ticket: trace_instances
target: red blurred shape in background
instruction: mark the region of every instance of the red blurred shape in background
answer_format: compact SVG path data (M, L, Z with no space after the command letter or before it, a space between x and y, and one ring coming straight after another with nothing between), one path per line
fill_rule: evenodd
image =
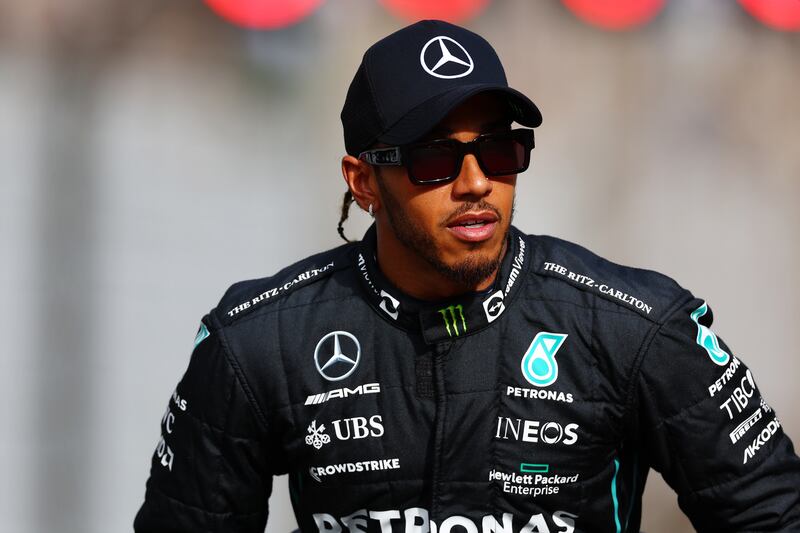
M655 17L663 7L666 0L561 0L578 18L589 24L608 30L624 30L645 24Z
M489 0L380 0L385 8L397 17L413 22L424 19L439 19L454 23L463 22L476 16L489 4Z
M292 25L307 17L321 5L324 0L204 0L207 5L221 17L236 25L252 29L278 29Z
M750 15L757 19L765 25L774 29L785 31L795 31L800 30L800 0L739 0L739 2Z

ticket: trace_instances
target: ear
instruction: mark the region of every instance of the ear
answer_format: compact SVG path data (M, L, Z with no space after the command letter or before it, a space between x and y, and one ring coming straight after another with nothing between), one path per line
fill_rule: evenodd
M373 212L377 212L379 207L380 201L377 189L377 184L375 174L371 165L350 155L345 155L342 160L342 174L355 200L361 209L367 211L370 204L373 206Z

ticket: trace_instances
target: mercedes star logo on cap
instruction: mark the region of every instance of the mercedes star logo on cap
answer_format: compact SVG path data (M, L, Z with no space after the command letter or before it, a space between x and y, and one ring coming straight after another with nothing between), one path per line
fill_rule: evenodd
M425 71L435 77L446 79L460 78L466 76L472 72L474 65L472 58L463 46L452 38L445 36L437 36L427 42L423 47L420 54L420 62ZM438 43L438 47L434 45L430 53L428 50L434 43Z
M315 365L319 373L326 379L330 381L337 381L348 377L356 368L360 359L360 344L356 337L347 331L334 331L327 334L317 343L314 354Z

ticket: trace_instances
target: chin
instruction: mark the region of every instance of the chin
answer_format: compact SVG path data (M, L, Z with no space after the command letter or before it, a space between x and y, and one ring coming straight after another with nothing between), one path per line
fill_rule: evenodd
M451 280L470 289L476 288L489 277L495 273L502 259L501 255L508 228L507 227L487 241L467 242L456 239L456 246L448 253L439 255L438 261L431 261L437 270Z

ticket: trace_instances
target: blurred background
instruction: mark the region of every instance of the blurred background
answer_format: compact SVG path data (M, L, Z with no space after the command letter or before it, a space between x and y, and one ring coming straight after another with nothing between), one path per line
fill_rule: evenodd
M790 436L800 442L799 331L800 213L800 0L454 0L443 2L400 0L224 0L163 2L154 0L0 0L0 269L2 353L0 379L0 511L2 531L79 533L128 531L141 501L163 409L188 360L198 322L234 280L266 276L308 254L340 244L335 228L345 186L338 167L344 151L339 114L348 85L367 46L418 17L440 17L459 22L489 39L503 59L511 85L530 95L544 113L531 168L519 178L516 225L527 232L553 234L580 243L615 261L664 271L711 304L717 331L749 366ZM650 533L691 531L668 486L653 472L647 488L643 529ZM284 477L276 479L268 532L283 533L295 528ZM369 219L355 210L345 231L359 238Z

